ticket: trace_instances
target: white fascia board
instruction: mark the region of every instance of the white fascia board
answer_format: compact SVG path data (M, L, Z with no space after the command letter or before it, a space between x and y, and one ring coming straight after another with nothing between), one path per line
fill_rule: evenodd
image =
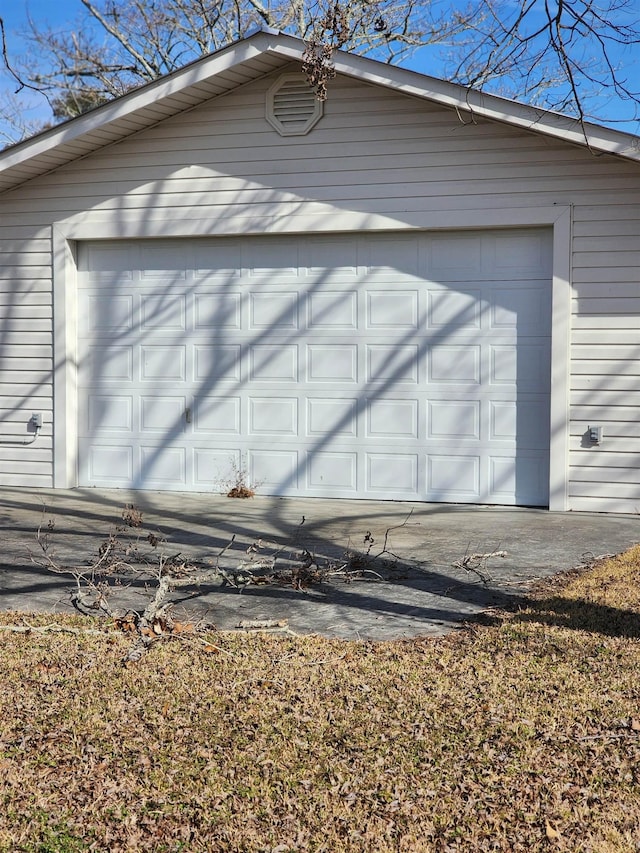
M582 146L633 160L640 160L640 137L588 122L582 122L569 116L492 95L435 77L342 51L335 51L332 60L336 72L376 86L382 86L422 100L427 100L475 116L501 122ZM269 50L291 60L301 59L304 46L300 40L290 35L270 32L276 36Z
M336 72L371 84L393 89L401 93L458 110L466 114L504 123L599 151L635 160L640 160L640 137L579 120L563 114L530 106L519 102L467 88L461 85L343 51L336 51L332 59ZM271 52L275 52L290 60L301 59L304 46L300 40L287 34L270 32L276 37L270 47Z
M562 114L533 107L511 100L488 94L453 83L387 64L376 63L352 54L336 53L332 59L337 73L355 77L369 83L394 89L407 95L431 101L463 112L471 117L475 116L512 125L596 150L635 160L640 160L640 137L578 120Z
M640 157L640 138L591 124L583 123L561 114L541 110L513 101L466 88L460 85L342 51L334 53L333 60L337 73L457 110L472 118L476 116L518 127L603 152L638 161ZM277 56L286 61L301 61L305 45L301 39L270 29L264 29L209 56L195 60L183 68L75 119L7 149L0 156L0 173L22 164L99 130L107 132L118 121L170 96L177 96L192 85L204 82L262 55ZM127 132L114 128L113 141L126 136ZM96 149L110 141L104 139L94 145Z
M272 39L272 34L259 33L247 40L236 43L210 56L196 60L178 71L150 83L145 86L52 129L7 149L5 153L0 153L0 172L49 152L64 144L83 137L97 130L108 129L111 124L170 96L178 95L192 85L204 82L236 66L265 54Z

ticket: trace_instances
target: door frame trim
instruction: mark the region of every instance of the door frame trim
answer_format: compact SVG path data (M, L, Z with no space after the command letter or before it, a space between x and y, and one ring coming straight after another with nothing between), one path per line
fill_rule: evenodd
M263 220L248 224L242 234L216 231L201 234L178 219L122 223L116 217L110 222L96 223L76 218L54 224L52 228L53 262L54 353L54 433L53 482L55 488L72 488L78 485L77 375L78 367L77 338L77 243L88 240L194 238L201 236L217 237L298 234L306 235L389 232L490 230L504 228L551 227L553 235L550 417L550 455L549 510L566 511L568 506L570 319L572 286L571 281L572 209L568 203L527 209L483 211L455 211L437 217L432 213L425 214L409 227L382 218L364 229L336 230L335 225L314 221L314 228L303 232L298 230L266 232Z

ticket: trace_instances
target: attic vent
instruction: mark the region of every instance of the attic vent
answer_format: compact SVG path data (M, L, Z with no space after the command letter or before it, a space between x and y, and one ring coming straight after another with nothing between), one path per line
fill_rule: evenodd
M294 73L282 75L270 89L267 94L266 111L266 117L269 122L282 136L301 135L307 134L323 115L323 103L317 99L313 90L300 74Z

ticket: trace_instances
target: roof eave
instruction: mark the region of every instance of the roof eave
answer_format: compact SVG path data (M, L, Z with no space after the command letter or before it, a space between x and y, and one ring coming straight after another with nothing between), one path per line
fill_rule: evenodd
M109 130L148 107L173 97L178 97L192 86L204 83L229 70L268 53L272 53L273 40L278 34L273 30L261 31L203 58L198 59L171 74L143 86L117 99L5 149L0 155L0 174L67 146L89 140L93 134L100 134L103 140L92 146L94 150L128 134L117 130L109 140ZM72 154L65 162L70 162L78 156ZM65 163L64 159L58 165Z
M162 119L143 120L143 110L186 96L190 88L212 81L224 73L256 61L262 56L277 57L284 62L301 60L305 44L300 39L271 29L263 29L206 57L198 59L169 75L152 82L90 112L11 147L0 153L0 189L8 189L127 136ZM457 110L463 122L482 118L507 124L591 149L636 161L640 160L640 137L573 119L564 115L539 109L432 77L349 53L337 52L333 57L337 73ZM217 93L222 94L235 88L231 85ZM13 180L8 180L11 169Z
M634 160L640 160L640 137L570 117L560 113L531 106L443 80L395 66L373 63L363 57L343 53L336 55L334 62L337 73L352 76L369 83L399 90L405 94L452 108L461 113L461 121L471 120L475 117L504 123L549 136L600 152L612 154Z

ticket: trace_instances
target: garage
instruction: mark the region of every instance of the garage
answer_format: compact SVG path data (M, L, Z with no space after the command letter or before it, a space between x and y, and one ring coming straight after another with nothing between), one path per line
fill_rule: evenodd
M330 95L320 108L304 87L304 42L284 33L258 32L155 82L0 153L2 348L0 352L0 469L3 485L34 489L113 488L222 493L239 478L260 494L537 506L556 511L637 513L640 502L640 297L640 186L638 138L337 50ZM291 118L286 98L300 95Z
M547 506L549 497L551 281L551 230L531 228L487 231L225 237L187 240L87 241L78 246L78 484L84 486L219 492L240 477L263 494L461 502Z

